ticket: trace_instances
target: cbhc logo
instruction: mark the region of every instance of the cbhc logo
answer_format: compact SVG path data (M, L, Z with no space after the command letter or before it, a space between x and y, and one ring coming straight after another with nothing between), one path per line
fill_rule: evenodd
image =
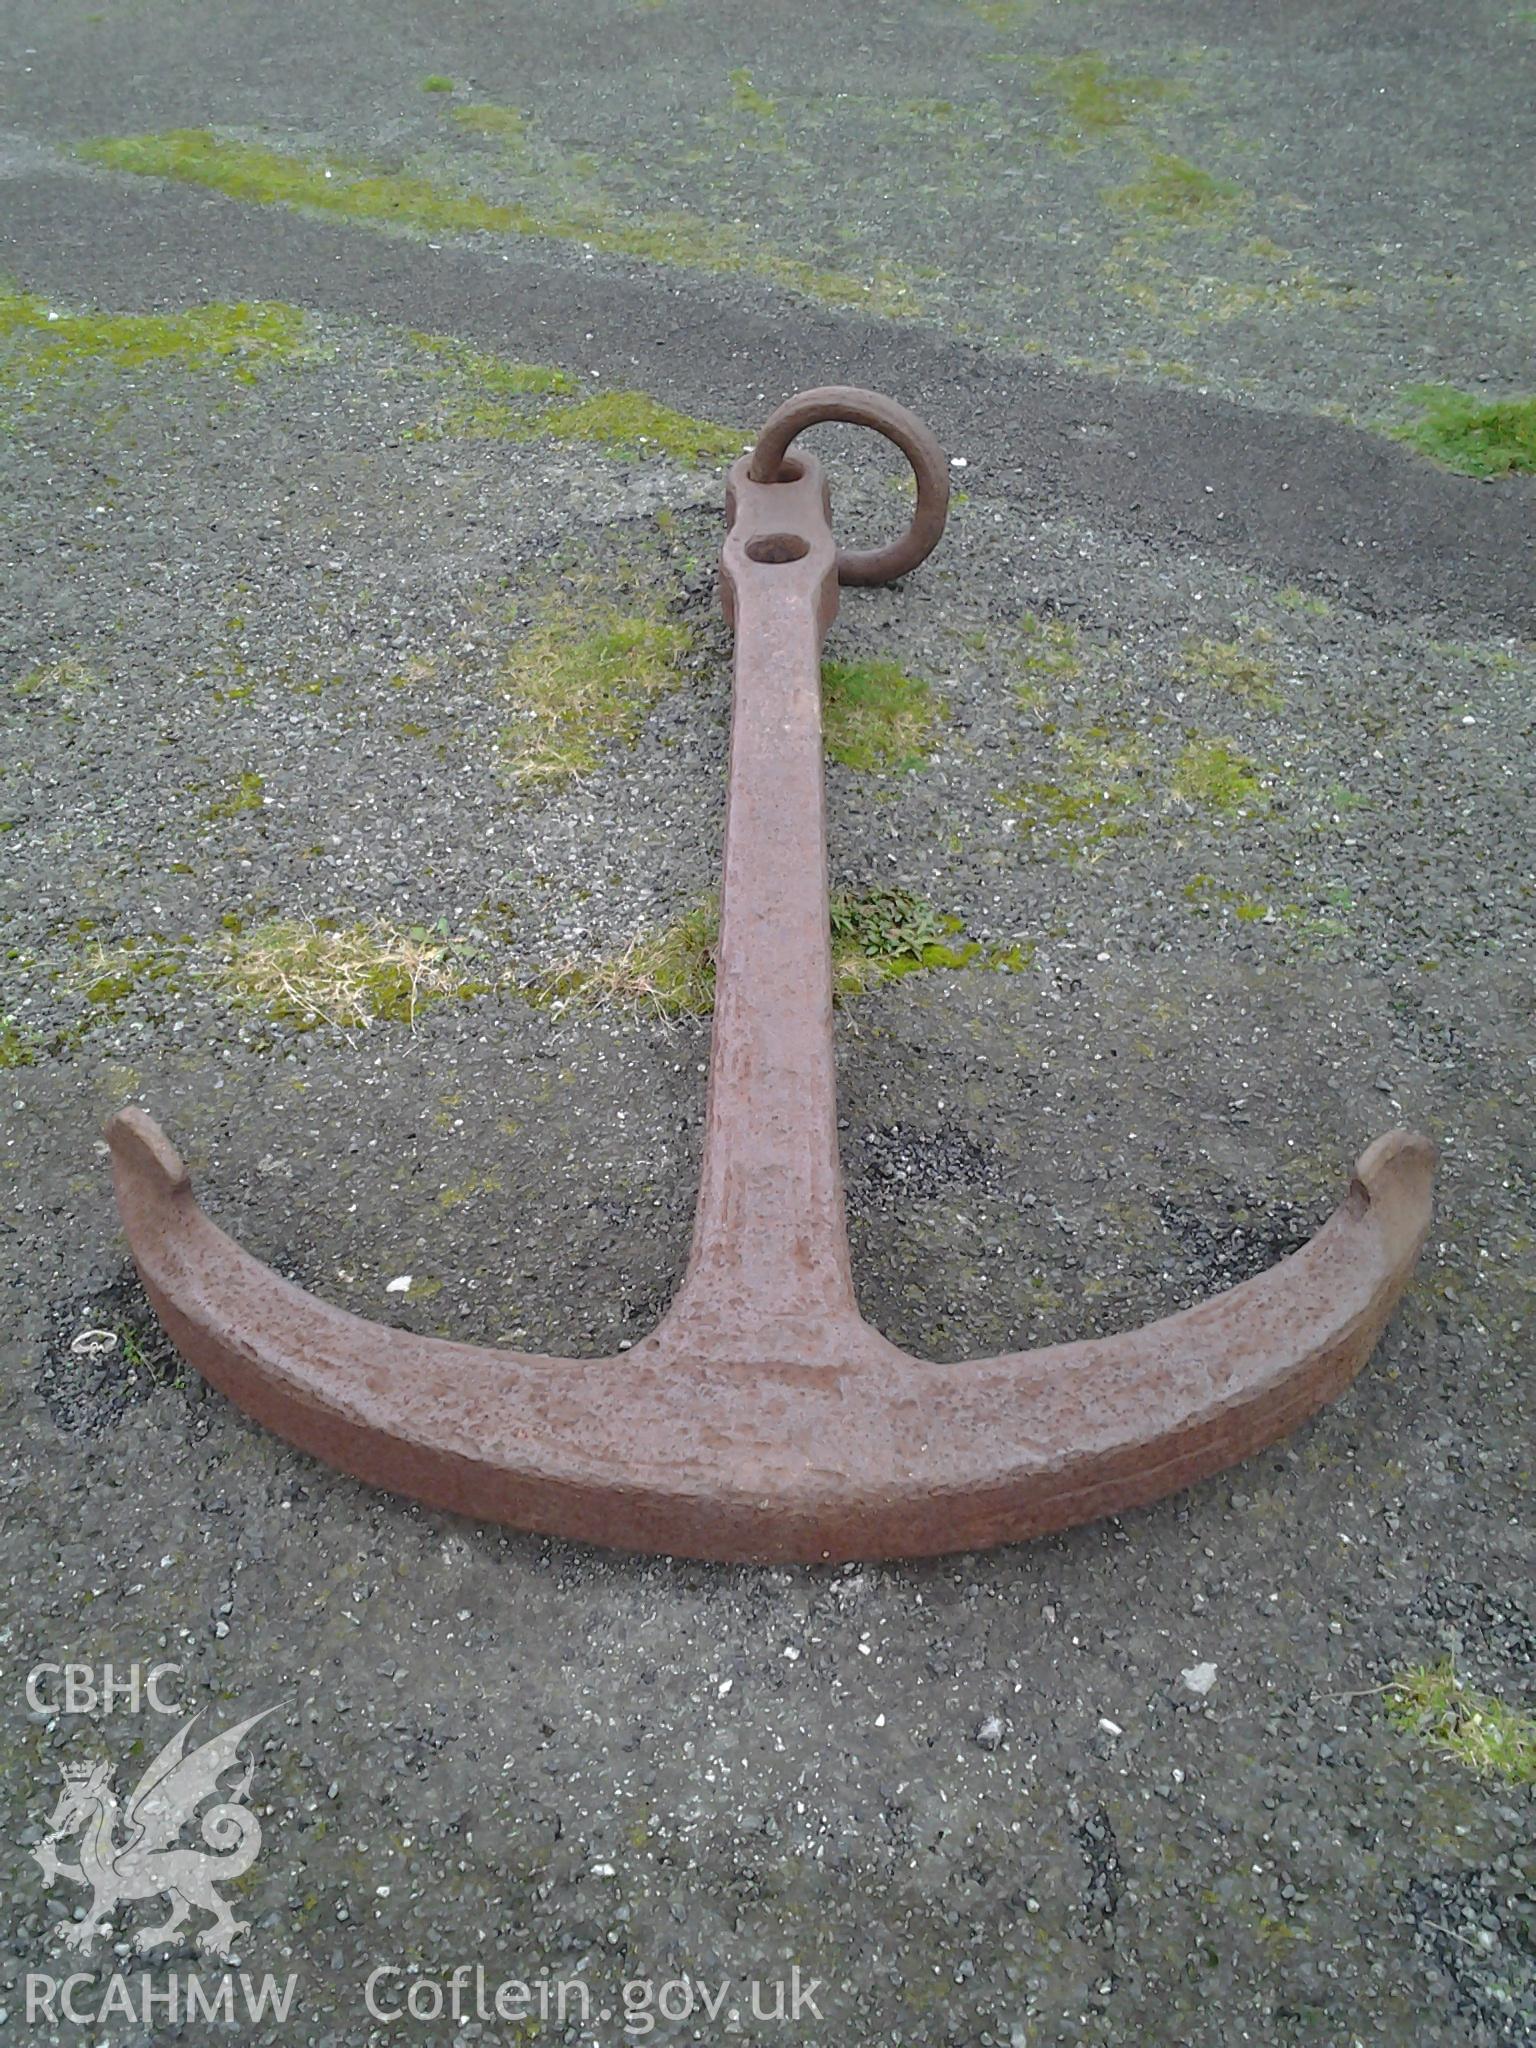
M173 1715L183 1711L178 1701L161 1697L161 1682L181 1674L183 1667L175 1663L141 1664L135 1661L123 1669L108 1662L98 1665L74 1662L64 1664L41 1663L28 1673L25 1691L26 1702L34 1713L75 1715L126 1711L136 1714L147 1709L161 1715Z

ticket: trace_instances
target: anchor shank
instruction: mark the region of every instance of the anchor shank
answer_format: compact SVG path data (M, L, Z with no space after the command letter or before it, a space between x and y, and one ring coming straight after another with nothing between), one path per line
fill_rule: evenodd
M819 475L807 459L792 481L763 486L733 475L733 522L721 560L726 604L736 629L733 711L706 1130L692 1259L674 1314L703 1311L717 1328L738 1322L761 1330L765 1318L856 1317L837 1143L819 649L837 604L835 554Z

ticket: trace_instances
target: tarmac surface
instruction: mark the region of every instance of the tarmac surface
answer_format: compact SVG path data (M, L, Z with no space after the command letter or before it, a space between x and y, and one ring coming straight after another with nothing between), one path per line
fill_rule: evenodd
M1458 477L1387 435L1413 383L1530 387L1533 21L1521 8L1073 4L570 7L63 5L0 8L0 274L62 317L282 301L298 343L207 363L98 345L55 375L0 336L0 917L0 1355L9 1453L0 1494L0 2041L21 2043L794 2042L821 2048L1255 2043L1510 2048L1536 2041L1532 1790L1470 1769L1393 1716L1393 1682L1440 1662L1513 1708L1531 1708L1532 896L1536 480ZM488 357L542 364L742 432L803 384L867 382L922 411L958 463L952 523L931 563L896 589L846 593L829 654L901 665L937 707L927 760L907 772L828 765L834 887L910 892L977 947L971 965L904 975L843 1004L838 1055L855 1272L866 1314L898 1344L951 1359L1139 1324L1265 1267L1315 1229L1378 1130L1413 1123L1443 1148L1434 1232L1399 1316L1351 1392L1282 1446L1159 1507L1023 1548L920 1565L749 1571L614 1556L466 1523L371 1494L266 1436L176 1363L141 1295L115 1221L98 1124L129 1100L165 1121L218 1222L301 1285L382 1322L541 1351L602 1354L652 1325L681 1274L696 1181L709 1020L527 999L515 992L685 918L716 880L730 649L714 601L722 468L560 435L534 407L503 417ZM203 1909L148 1959L133 1942L170 1912L162 1891L123 1905L88 1955L68 1949L89 1897L36 1862L67 1773L103 1757L124 1801L187 1711L198 1741L269 1708L246 1742L260 1854L223 1888L244 1929L228 1962L193 1946ZM516 651L595 582L676 630L676 683L574 783L533 791L507 768ZM104 168L75 153L89 138L202 128L273 151L349 160L522 208L522 231L413 234ZM252 930L303 917L451 937L473 994L352 1029L231 999L226 965ZM839 534L861 541L904 516L884 453L823 433ZM242 2001L241 1977L295 1979L289 2017L187 2018L187 1979ZM1147 218L1125 191L1200 165L1205 215ZM175 1665L159 1696L100 1698L107 1666ZM500 150L454 110L519 111ZM74 1971L72 2019L38 2001Z

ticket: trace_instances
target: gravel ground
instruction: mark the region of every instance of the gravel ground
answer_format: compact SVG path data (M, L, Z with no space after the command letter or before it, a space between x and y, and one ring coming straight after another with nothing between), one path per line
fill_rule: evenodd
M742 2041L823 2044L1524 2044L1536 2039L1530 1791L1472 1773L1391 1722L1384 1687L1438 1659L1514 1706L1531 1704L1530 1572L1532 485L1455 479L1323 407L1374 418L1401 381L1528 379L1530 259L1516 248L1522 11L1418 8L1309 9L1282 33L1233 6L842 7L786 27L739 5L501 15L480 6L190 10L142 4L9 11L0 261L63 308L159 309L251 295L304 307L308 352L252 375L156 363L4 385L3 874L4 1504L1 2038L9 2042ZM830 652L900 662L943 708L933 760L907 776L829 768L834 885L911 889L1018 968L917 974L846 1004L838 1037L855 1270L865 1311L895 1342L947 1359L1125 1327L1192 1301L1281 1257L1317 1225L1377 1129L1417 1123L1443 1146L1435 1230L1405 1304L1356 1387L1297 1437L1184 1497L1028 1548L896 1569L738 1571L609 1556L465 1524L372 1495L286 1449L176 1366L135 1284L94 1133L109 1108L144 1101L183 1145L212 1213L261 1259L360 1314L474 1340L597 1354L646 1330L680 1277L697 1169L708 1025L480 997L358 1030L301 1029L228 999L222 949L266 918L317 916L468 933L498 976L608 956L699 903L718 863L730 646L712 607L719 473L542 439L422 438L436 393L415 327L747 428L794 385L857 375L925 408L966 468L941 551L900 589L847 594ZM897 254L926 276L918 321L809 308L765 284L519 240L421 241L81 169L75 138L204 124L464 175L440 106L476 97L526 108L547 152L591 152L620 209L644 187L816 264ZM252 1738L261 1857L235 1887L240 1971L297 1977L293 2014L223 2029L158 2010L30 2022L27 1977L84 1971L76 2006L94 2015L161 1903L130 1906L87 1960L62 1945L80 1888L43 1889L33 1856L67 1766L105 1755L124 1794L177 1719L28 1706L35 1666L161 1663L210 1728L273 1707ZM505 664L562 577L624 570L645 601L692 635L681 682L585 781L533 798L504 772ZM1197 322L1110 291L1095 192L1133 177L1153 147L1193 157L1252 193L1237 224L1135 257L1238 283L1262 233L1372 295ZM565 2016L376 2018L363 1991L474 1968L568 1990ZM1186 88L1106 134L1074 138L1041 69L1085 51ZM848 435L824 434L841 534L872 535L903 516L891 469ZM1240 801L1190 795L1181 765L1216 742L1244 766ZM223 1977L189 1942L160 1953L151 1984ZM1236 682L1200 645L1240 649L1263 673ZM103 1325L135 1339L93 1359L71 1341Z

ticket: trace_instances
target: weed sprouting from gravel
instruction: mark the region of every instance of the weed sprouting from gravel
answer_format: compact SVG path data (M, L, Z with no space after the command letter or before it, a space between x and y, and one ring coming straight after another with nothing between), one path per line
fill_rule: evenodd
M862 893L838 892L831 897L830 914L835 992L841 996L861 994L883 982L925 969L961 967L984 962L982 947L963 938L963 920L951 914L943 914L912 892L896 886Z
M1331 616L1333 608L1328 599L1314 593L1310 593L1294 585L1285 585L1276 594L1276 602L1284 609L1324 618Z
M453 80L441 74L430 74L422 80L422 90L429 93L450 93L455 89Z
M592 772L606 743L633 744L647 713L660 696L681 682L681 664L694 639L690 628L664 614L655 602L626 605L584 590L549 600L538 623L515 647L502 669L502 689L519 716L501 735L501 747L514 780L526 784L558 785Z
M1433 1666L1415 1667L1403 1673L1389 1688L1388 1713L1396 1726L1425 1740L1432 1748L1480 1775L1499 1778L1516 1785L1536 1785L1536 1716L1468 1686L1457 1677L1453 1663L1446 1661Z
M1419 411L1421 417L1393 428L1393 435L1444 466L1463 474L1489 480L1536 469L1536 395L1487 401L1448 385L1427 384L1410 387L1405 396Z
M829 755L843 765L862 772L911 771L925 765L934 745L939 710L928 683L905 673L897 663L886 659L860 662L823 661L821 675L825 743Z

